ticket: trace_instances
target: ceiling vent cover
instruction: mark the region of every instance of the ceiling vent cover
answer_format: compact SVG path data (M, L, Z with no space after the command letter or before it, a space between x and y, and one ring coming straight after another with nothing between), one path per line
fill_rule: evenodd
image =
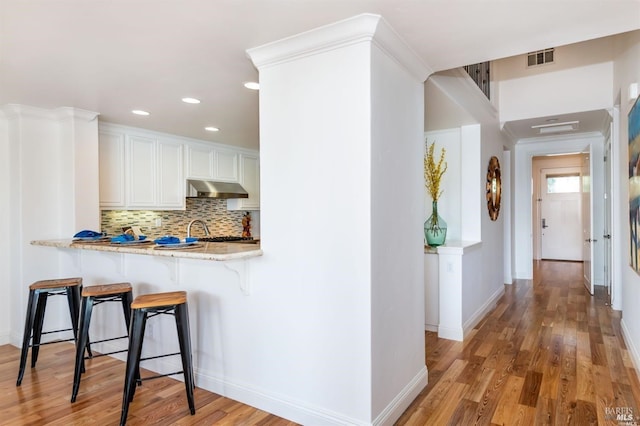
M530 67L546 64L554 62L554 48L549 48L543 50L527 53L527 66Z

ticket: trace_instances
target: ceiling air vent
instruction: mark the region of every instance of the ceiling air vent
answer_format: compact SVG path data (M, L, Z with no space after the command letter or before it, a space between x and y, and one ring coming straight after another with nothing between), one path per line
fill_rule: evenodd
M554 62L554 48L546 49L534 52L527 53L527 66L531 67Z

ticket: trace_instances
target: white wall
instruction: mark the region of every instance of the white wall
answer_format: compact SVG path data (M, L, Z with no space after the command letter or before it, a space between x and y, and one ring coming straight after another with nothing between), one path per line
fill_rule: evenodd
M503 204L497 221L491 221L487 210L485 194L487 169L491 155L503 159L503 150L509 147L509 142L501 133L496 110L463 70L452 70L447 72L431 75L429 83L444 93L449 101L455 103L461 110L458 121L466 123L457 129L447 129L436 132L438 115L428 115L435 121L426 124L430 130L426 134L428 138L442 140L448 150L449 169L445 177L445 192L438 203L445 206L446 211L451 208L459 209L450 213L453 225L460 228L453 230L453 235L458 235L462 241L482 242L462 258L459 271L455 271L462 280L460 305L462 310L457 320L466 327L477 320L493 306L497 297L501 294L505 280L504 253L504 210L510 206ZM426 109L438 107L430 101L443 98L433 96L426 99ZM509 174L501 175L508 187ZM453 118L449 117L442 124L451 124ZM440 305L440 317L447 307ZM475 123L469 123L469 117L473 117ZM448 111L456 111L455 108L448 107ZM430 201L427 195L426 204ZM440 300L444 300L441 292ZM440 268L442 277L442 262ZM447 216L440 214L447 220Z
M425 359L424 326L423 221L421 211L423 200L419 195L423 188L423 144L424 84L378 44L374 44L372 49L371 98L371 169L370 176L371 252L372 304L371 308L372 358L372 419L378 421L388 415L385 411L400 396L404 397L409 385L417 379L422 371L426 373Z
M94 155L97 151L97 122L95 113L70 109L47 110L25 106L11 105L4 108L6 120L4 124L8 130L9 188L8 193L9 219L8 240L11 244L8 257L10 264L8 278L11 289L10 307L11 341L16 344L21 341L28 290L28 285L37 280L61 277L61 268L57 257L43 255L42 248L31 246L30 241L37 239L58 238L62 235L70 236L82 226L99 229L97 197L98 185L98 172ZM48 324L53 329L69 324L66 304L62 298L60 304L57 300L47 305L47 312L52 318ZM93 199L97 201L87 207L84 203ZM90 157L82 157L87 152L92 153Z
M632 355L636 368L640 368L640 311L637 306L640 299L640 276L630 268L629 250L628 179L628 114L633 104L628 95L629 84L640 82L640 31L635 31L620 38L616 48L617 56L614 65L614 85L615 89L611 95L615 98L619 95L620 107L619 138L617 151L620 155L615 159L614 170L618 170L619 185L613 189L614 202L619 206L618 215L613 218L614 225L620 224L614 227L612 236L617 247L617 252L621 254L615 261L614 267L619 268L621 280L617 285L621 288L622 322L622 327L627 345Z
M248 52L260 70L261 176L262 200L261 242L265 255L257 261L254 276L257 297L265 297L264 309L279 300L277 312L266 311L254 333L270 337L264 347L255 348L262 358L246 375L258 387L303 402L308 409L331 414L341 422L352 424L393 421L425 384L422 216L422 179L423 80L412 75L393 54L397 47L387 45L381 50L378 37L385 26L381 21L377 24L374 47L362 36L329 43L323 37L335 37L330 26ZM332 422L280 411L281 415L309 424ZM358 23L368 25L370 16ZM349 27L339 23L341 29L350 32Z
M9 296L0 298L0 345L9 343L10 339L11 321L11 304L13 289L11 282L12 271L13 265L11 261L10 252L11 244L10 231L13 217L12 212L10 195L11 177L11 165L10 148L7 121L3 114L0 110L0 235L6 236L0 240L0 293Z
M500 120L503 122L534 117L610 108L613 77L613 37L608 37L570 45L556 47L554 63L528 68L526 54L494 61L495 78L499 81Z

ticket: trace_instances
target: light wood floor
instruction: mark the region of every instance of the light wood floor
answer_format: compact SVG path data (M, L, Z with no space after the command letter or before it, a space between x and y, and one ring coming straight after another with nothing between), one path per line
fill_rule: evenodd
M622 336L620 325L620 315L606 306L602 286L592 298L582 284L582 263L544 261L535 263L533 281L521 280L505 288L505 295L499 301L496 309L481 322L464 344L437 338L434 333L427 333L426 346L429 384L399 420L397 425L498 425L509 424L532 425L624 425L611 415L612 411L633 416L628 424L640 424L640 384Z
M640 424L640 384L621 335L619 314L605 306L603 292L590 297L581 283L581 264L566 262L537 262L533 281L518 281L506 289L495 310L483 320L464 343L440 339L433 333L426 333L426 348L429 384L398 421L396 425L497 425L510 424L533 425L623 425L610 413L631 413L634 421ZM21 388L15 387L20 350L10 345L0 346L0 425L78 425L83 424L116 425L119 421L125 363L107 356L88 361L77 402L69 403L72 379L73 346L69 344L47 345L42 349L36 369L27 369ZM203 390L196 389L196 415L189 415L183 384L169 377L145 382L137 391L129 411L128 424L241 425L281 426L294 424L270 414Z

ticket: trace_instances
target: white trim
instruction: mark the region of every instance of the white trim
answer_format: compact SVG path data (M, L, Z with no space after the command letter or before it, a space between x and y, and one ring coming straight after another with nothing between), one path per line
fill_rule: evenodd
M496 308L497 302L504 294L505 290L503 285L488 299L486 303L477 310L463 325L463 339L468 336L475 326L487 315Z
M320 27L289 37L246 50L247 54L258 69L262 69L320 53L338 49L351 45L363 42L371 42L375 44L388 55L394 59L420 82L424 82L433 71L423 63L419 57L386 22L380 15L365 13L341 21Z
M267 391L246 383L242 383L217 376L197 368L194 369L195 383L197 387L239 401L246 405L252 406L297 423L311 425L342 426L346 425L365 426L391 424L393 419L398 419L428 383L428 374L427 367L423 366L418 372L385 408L372 423L366 422L315 406L306 403L300 400L294 400L286 396ZM179 358L172 362L171 358L147 360L143 368L159 373L180 370ZM123 349L110 341L92 344L92 349L100 353L104 353ZM109 356L126 362L126 353L118 353ZM170 376L178 381L183 381L183 375Z
M11 333L7 331L8 332L0 333L0 345L12 344L11 337Z
M464 329L461 327L452 327L438 326L438 338L450 340L463 341L464 337Z
M374 420L372 424L375 425L383 425L392 424L395 420L399 418L420 393L428 384L428 373L427 368L425 365L405 387L387 406Z
M103 133L120 134L124 133L128 135L162 139L170 139L174 141L202 145L208 147L231 150L235 152L252 155L259 155L259 151L232 145L223 144L218 142L209 141L197 139L171 134L154 131L146 129L128 126L100 121L98 127L99 133Z
M623 339L626 345L635 369L636 376L640 370L640 354L637 347L636 347L629 331L623 318L620 323L623 337Z

